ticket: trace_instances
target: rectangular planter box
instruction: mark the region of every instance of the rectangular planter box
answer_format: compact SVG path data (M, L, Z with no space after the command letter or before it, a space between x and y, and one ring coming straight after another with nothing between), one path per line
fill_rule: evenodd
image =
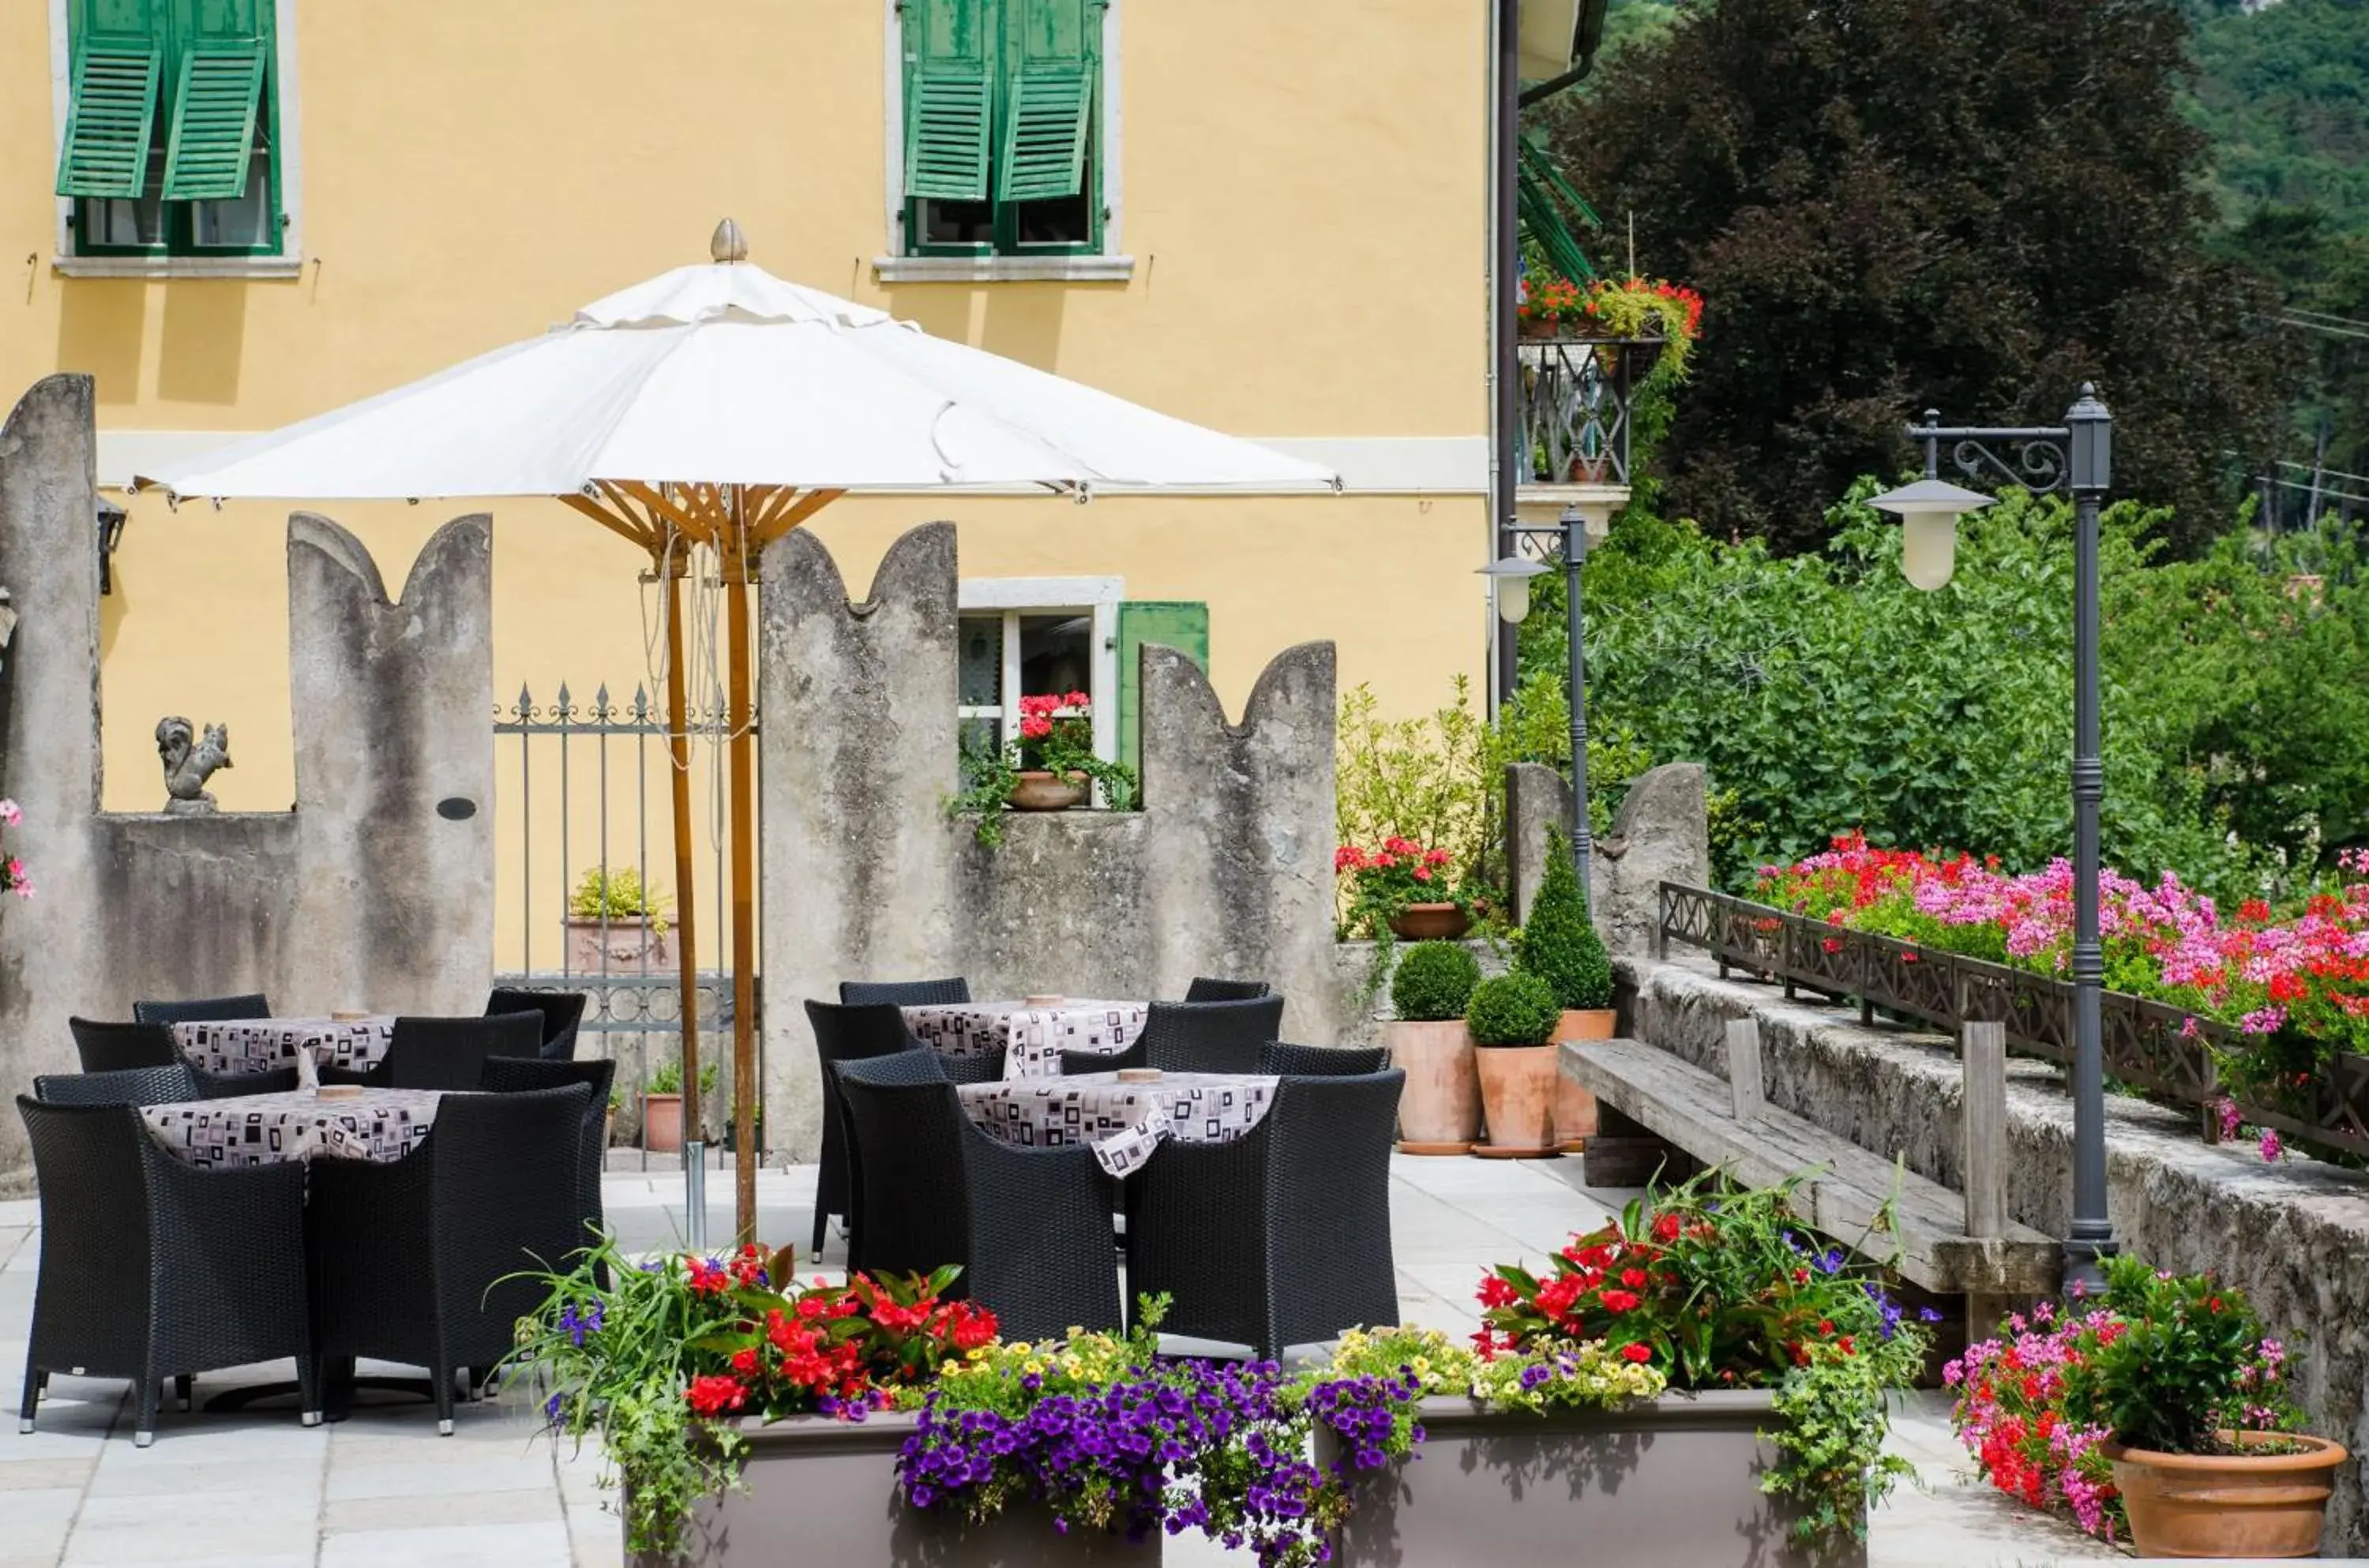
M768 1425L748 1422L743 1489L701 1502L685 1529L682 1558L635 1554L632 1568L774 1568L799 1562L857 1568L1158 1568L1162 1551L1158 1532L1139 1546L1113 1534L1056 1531L1048 1513L1022 1505L980 1527L965 1523L958 1507L909 1508L895 1472L898 1451L917 1423L910 1413L877 1413L860 1424L807 1416Z
M1853 1540L1802 1546L1790 1534L1794 1510L1758 1490L1760 1478L1780 1458L1774 1445L1757 1435L1772 1419L1769 1395L1757 1391L1677 1394L1619 1411L1539 1415L1491 1412L1464 1398L1429 1398L1421 1413L1426 1436L1413 1458L1348 1477L1350 1510L1335 1551L1340 1568L1477 1568L1481 1565L1586 1561L1646 1568L1864 1568L1866 1549ZM1319 1428L1318 1463L1329 1466L1340 1456L1330 1434Z

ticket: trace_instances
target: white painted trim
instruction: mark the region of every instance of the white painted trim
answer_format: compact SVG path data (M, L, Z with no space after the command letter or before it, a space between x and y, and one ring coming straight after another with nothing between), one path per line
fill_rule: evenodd
M1093 693L1093 746L1098 756L1116 758L1118 675L1116 619L1125 590L1122 577L964 578L958 582L958 614L997 611L1005 612L1003 686L1006 734L1016 733L1016 701L1019 694L1017 615L1082 610L1091 614Z
M279 139L272 151L279 166L282 215L281 254L270 257L79 257L74 253L73 198L54 197L53 269L64 276L96 278L180 278L284 279L299 276L303 258L299 78L296 50L298 0L275 0L275 79L278 85ZM67 0L48 0L53 130L49 178L53 186L70 111L71 32Z
M1079 609L1094 607L1105 601L1115 605L1124 597L1124 578L1113 576L964 578L958 582L958 611Z
M1069 270L1017 270L996 266L984 275L943 275L909 269L914 262L950 263L961 269L977 265L968 258L907 258L901 255L903 202L902 28L900 0L885 0L884 82L884 224L886 254L874 259L882 283L918 281L1127 281L1132 277L1133 260L1123 252L1123 140L1119 14L1121 0L1104 0L1102 52L1101 154L1104 209L1102 253L1093 257L991 258L1022 269L1047 268L1061 262L1121 264L1108 272L1078 266Z
M1136 263L1132 256L1075 255L1041 257L899 257L884 255L872 258L876 277L881 283L952 283L969 284L1034 281L1093 282L1127 282L1132 278Z

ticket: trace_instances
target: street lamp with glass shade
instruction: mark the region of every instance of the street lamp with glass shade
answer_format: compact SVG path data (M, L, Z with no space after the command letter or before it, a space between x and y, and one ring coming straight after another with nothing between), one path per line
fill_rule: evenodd
M1549 568L1537 562L1509 555L1479 569L1479 574L1490 578L1498 617L1508 625L1518 625L1526 620L1529 612L1531 579L1545 573Z
M1869 505L1900 517L1904 523L1902 568L1909 583L1924 591L1939 590L1951 579L1954 568L1955 527L1960 516L1995 504L1995 498L1935 478L1927 478L1871 498Z

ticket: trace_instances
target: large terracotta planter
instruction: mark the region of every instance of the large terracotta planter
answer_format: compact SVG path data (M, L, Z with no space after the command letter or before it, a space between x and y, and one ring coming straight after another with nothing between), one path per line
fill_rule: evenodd
M1437 1022L1390 1022L1381 1027L1391 1064L1406 1073L1399 1109L1400 1152L1417 1155L1459 1155L1469 1153L1481 1129L1481 1102L1474 1047L1462 1019Z
M2250 1455L2178 1455L2105 1445L2125 1505L2134 1543L2140 1557L2271 1559L2309 1557L2318 1554L2325 1510L2335 1473L2350 1458L2342 1445L2316 1437L2283 1434L2309 1448L2305 1453ZM2249 1448L2272 1439L2272 1434L2225 1434Z
M579 975L653 973L672 976L676 969L670 926L666 933L656 932L647 919L578 919L571 916L565 921L568 972Z
M683 1121L681 1094L647 1093L644 1096L643 1147L648 1152L673 1153L681 1150Z
M1019 773L1008 804L1012 808L1025 811L1059 811L1072 808L1086 800L1090 785L1086 775L1079 772L1059 776L1049 771L1025 770Z
M630 1568L774 1568L800 1562L862 1568L1156 1568L1162 1556L1158 1535L1138 1546L1107 1533L1055 1530L1049 1514L1023 1501L982 1527L965 1524L958 1506L909 1507L895 1477L898 1451L916 1425L911 1413L881 1413L859 1424L813 1416L741 1425L748 1445L742 1489L700 1502L685 1532L683 1557L635 1554Z
M1619 1563L1630 1568L1848 1568L1866 1563L1865 1547L1849 1539L1804 1546L1791 1536L1793 1506L1759 1491L1759 1480L1780 1456L1760 1430L1774 1424L1769 1395L1753 1391L1664 1396L1618 1411L1536 1414L1491 1412L1465 1399L1426 1399L1420 1418L1426 1435L1413 1459L1348 1474L1349 1511L1338 1536L1334 1562L1342 1568L1475 1568L1497 1564ZM1340 1455L1330 1432L1318 1429L1317 1463L1329 1467Z
M1455 903L1412 903L1389 920L1388 924L1395 936L1406 941L1453 940L1462 936L1470 928L1471 917Z
M1599 1110L1595 1094L1568 1074L1559 1070L1554 1099L1552 1137L1563 1153L1583 1153L1587 1139L1596 1135ZM1619 1014L1612 1009L1566 1010L1562 1012L1554 1037L1558 1043L1575 1040L1601 1040L1614 1038Z
M1474 1054L1488 1130L1488 1144L1472 1151L1489 1158L1543 1158L1558 1152L1551 1137L1560 1047L1550 1043L1529 1047L1478 1047Z

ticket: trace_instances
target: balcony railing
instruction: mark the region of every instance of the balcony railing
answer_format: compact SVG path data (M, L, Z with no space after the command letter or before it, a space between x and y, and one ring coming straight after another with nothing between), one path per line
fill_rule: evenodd
M1560 338L1522 339L1518 344L1521 418L1528 464L1520 477L1521 485L1630 485L1633 382L1642 379L1664 347L1658 338Z

